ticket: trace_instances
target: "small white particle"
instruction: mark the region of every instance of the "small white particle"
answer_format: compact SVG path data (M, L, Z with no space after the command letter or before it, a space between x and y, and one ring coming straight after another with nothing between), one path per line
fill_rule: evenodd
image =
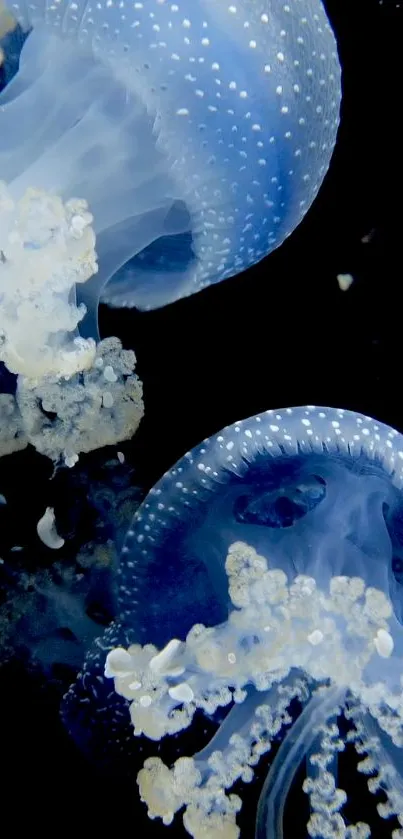
M338 274L337 276L337 280L339 287L342 292L346 291L350 288L354 281L353 275L349 274Z
M311 634L307 636L307 639L309 643L313 646L317 646L318 645L322 642L324 637L322 632L319 630L314 630Z
M392 637L389 632L384 629L379 629L374 640L374 644L379 656L383 658L389 658L393 651L394 647L394 642Z
M37 533L42 542L50 549L60 549L65 544L65 540L58 535L55 524L55 520L54 509L50 507L47 507L44 514L37 523Z
M194 697L193 689L186 683L184 682L174 687L170 688L168 692L171 698L180 702L184 703L188 703L192 701Z
M103 406L108 409L112 407L114 403L113 395L109 392L107 391L103 393L102 401L103 399Z
M107 365L104 369L103 374L104 377L108 382L112 383L116 382L118 377L117 376L114 371L112 366L111 365Z

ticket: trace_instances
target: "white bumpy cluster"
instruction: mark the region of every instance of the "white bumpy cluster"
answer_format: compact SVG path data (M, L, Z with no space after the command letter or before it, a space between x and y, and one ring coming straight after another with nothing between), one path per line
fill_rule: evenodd
M136 431L143 415L142 383L134 373L136 359L133 351L124 350L118 338L110 337L97 344L93 365L89 368L68 378L45 377L36 384L26 379L20 379L17 391L17 402L23 419L25 432L30 443L41 453L55 461L62 458L67 466L73 466L80 454L131 438Z
M97 345L92 338L84 339L78 334L78 325L86 313L85 305L77 306L75 300L76 284L85 283L97 270L95 235L91 226L92 217L84 200L72 200L64 203L59 197L30 188L18 202L13 200L5 184L0 183L0 359L10 372L18 376L16 397L4 395L0 407L0 454L8 454L30 443L39 451L56 461L62 457L67 465L74 465L79 454L130 438L136 431L143 413L142 386L134 371L136 359L133 352L123 350L118 338L107 339Z
M158 758L148 759L138 776L141 798L147 804L150 818L159 817L168 825L178 810L185 807L184 826L195 839L222 837L232 839L240 835L235 819L241 805L239 797L225 793L239 779L252 780L254 767L283 726L293 722L286 710L295 697L304 702L308 697L307 683L314 681L320 689L329 682L343 698L347 695L370 701L369 688L365 683L365 669L374 657L387 658L392 656L394 645L388 622L392 612L391 604L381 591L366 586L362 578L341 576L331 578L327 592L319 590L313 577L299 575L291 583L281 570L268 568L267 560L247 545L239 542L230 546L226 561L230 597L234 607L226 623L210 628L195 624L184 642L173 638L162 651L151 645L113 649L107 656L105 675L113 679L117 693L130 700L130 712L135 734L158 740L189 726L197 708L212 714L218 707L250 701L248 686L270 693L270 704L255 702L251 719L230 737L225 751L204 751L194 758L179 758L171 770ZM326 835L316 831L315 825L328 823L330 839L366 839L368 827L362 823L340 833L342 820L333 817L345 799L335 787L331 805L312 816L309 828L312 836ZM323 775L306 786L306 792L313 796L313 805L319 801L324 780ZM371 712L386 731L385 710L374 712L380 689L372 698ZM394 726L402 732L403 710ZM394 715L400 698L390 697Z
M72 200L64 203L59 197L30 188L18 202L13 200L6 186L3 182L0 186L0 357L10 372L35 380L51 375L68 376L91 367L95 354L95 343L93 339L84 340L77 335L77 327L85 313L85 308L75 306L75 287L77 283L85 283L97 270L95 247L95 235L91 227L92 219L84 200Z

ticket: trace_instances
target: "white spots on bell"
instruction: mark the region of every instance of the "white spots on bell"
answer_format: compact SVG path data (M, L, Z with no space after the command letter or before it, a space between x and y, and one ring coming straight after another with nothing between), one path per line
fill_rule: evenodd
M279 2L273 6L230 0L215 3L150 0L122 5L118 0L117 7L124 8L129 26L126 37L131 48L133 38L149 64L147 76L155 75L151 50L156 49L159 61L156 91L160 91L161 115L166 108L167 123L172 114L178 119L171 133L178 151L175 175L183 173L196 210L195 218L200 236L195 244L198 249L194 291L209 284L213 275L215 281L245 269L281 243L309 206L321 180L320 170L329 157L320 146L308 147L312 138L323 133L315 130L319 117L314 108L335 101L334 125L338 102L338 62L335 47L328 43L329 34L317 35L323 18L323 31L326 23L325 12L321 13L317 24L302 22L293 4ZM280 182L272 186L271 175L279 169L278 162L285 148L286 164L281 170ZM218 182L205 181L206 169L213 170L213 162ZM302 160L289 161L298 145L303 149ZM290 196L292 216L291 223L285 196ZM134 19L129 23L129 10L135 8ZM215 18L215 9L210 15L210 7L217 7L218 27ZM306 68L313 69L313 76L306 76ZM231 238L224 236L231 226ZM255 217L248 217L251 206ZM324 131L323 143L329 132Z

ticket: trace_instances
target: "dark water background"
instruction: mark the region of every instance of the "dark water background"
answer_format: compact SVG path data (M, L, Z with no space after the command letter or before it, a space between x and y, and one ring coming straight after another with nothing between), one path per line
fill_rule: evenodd
M72 567L84 542L102 544L97 514L106 510L107 526L116 511L115 492L122 523L145 491L184 452L225 425L268 408L306 404L338 406L367 413L403 431L402 374L403 348L402 301L402 85L403 6L389 0L329 0L326 4L336 31L343 69L344 96L342 122L337 149L323 189L305 221L282 248L246 274L155 313L101 310L101 336L117 335L137 353L138 372L144 384L145 416L135 440L121 447L127 462L120 472L113 451L84 458L76 476L60 477L49 485L50 466L30 450L0 463L0 491L6 495L8 506L0 512L1 604L4 608L8 589L15 590L22 578L25 587L16 608L28 603L36 582L54 570L55 556L37 540L36 524L46 505L53 505L68 544L64 555ZM19 836L25 830L47 836L122 835L133 838L183 836L177 825L167 829L146 819L134 782L104 775L79 753L59 722L58 706L66 672L44 676L27 661L22 652L7 648L7 624L16 615L3 610L0 614L1 657L8 660L0 671L0 785L3 836ZM375 839L389 836L393 825L375 819L372 802L365 797L363 776L353 776L355 794L350 813L351 820L373 820ZM285 839L305 838L306 802L297 788L286 817ZM241 839L253 838L253 821L259 786L256 782L245 791ZM339 273L352 273L355 282L347 292L340 291L336 278ZM202 744L190 733L185 741L189 755ZM342 760L342 779L354 771L353 760ZM96 617L100 624L108 621L107 605Z

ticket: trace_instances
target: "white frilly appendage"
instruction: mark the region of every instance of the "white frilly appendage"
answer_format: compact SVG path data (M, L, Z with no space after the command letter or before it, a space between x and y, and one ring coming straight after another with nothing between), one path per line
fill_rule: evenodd
M361 577L333 576L327 590L320 590L312 577L298 575L290 582L283 571L269 568L266 559L243 542L231 544L225 563L233 608L226 623L212 628L195 624L184 642L173 638L162 651L151 645L114 649L107 654L105 676L113 678L116 692L129 700L134 733L156 740L189 727L197 708L212 714L220 707L233 706L210 744L194 757L180 757L170 769L158 758L148 758L138 776L141 799L147 804L149 816L170 824L176 812L185 807L183 819L187 832L196 839L235 839L240 835L235 816L242 806L238 796L226 794L237 780L252 781L254 767L283 727L293 723L288 708L296 697L305 709L291 730L291 740L285 739L282 766L274 759L268 788L269 804L259 806L258 836L272 835L270 795L281 796L281 779L284 772L285 795L299 764L292 759L295 750L301 756L310 750L310 766L304 788L312 803L308 834L333 839L367 839L370 830L364 822L347 826L340 811L347 796L338 788L331 772L334 755L342 748L335 720L339 709L356 706L375 720L379 731L387 733L396 748L403 746L403 691L395 692L385 684L367 679L371 663L391 660L398 670L390 624L393 620L391 603L382 591L367 586ZM403 798L386 785L389 798L388 814L395 813L403 825ZM358 732L355 739L365 751L370 737ZM376 761L370 771L382 771ZM401 839L402 833L396 830L392 839Z
M55 460L62 457L67 465L73 465L80 453L129 439L135 432L143 415L142 386L134 372L135 357L133 352L123 350L117 337L96 343L92 338L80 338L78 327L87 310L84 305L76 306L76 285L86 282L97 270L95 235L91 226L92 218L85 201L73 199L64 203L58 196L30 188L20 200L14 202L5 184L0 184L0 359L10 372L18 376L16 397L3 394L0 406L0 453L7 454L30 442L40 452Z
M93 339L83 340L78 334L77 328L85 313L85 308L75 306L75 287L77 283L85 283L97 270L94 233L91 226L92 218L85 201L73 200L64 203L56 196L30 188L19 201L13 201L5 184L0 184L0 357L10 372L36 381L50 375L68 377L92 366L95 355L95 343Z
M93 365L89 368L68 378L53 379L45 378L33 386L28 379L20 379L17 391L17 402L24 421L24 427L30 443L41 453L55 461L62 458L67 466L74 466L79 454L130 439L136 431L144 412L142 396L142 383L134 373L135 355L132 350L124 350L118 338L110 337L97 344Z

